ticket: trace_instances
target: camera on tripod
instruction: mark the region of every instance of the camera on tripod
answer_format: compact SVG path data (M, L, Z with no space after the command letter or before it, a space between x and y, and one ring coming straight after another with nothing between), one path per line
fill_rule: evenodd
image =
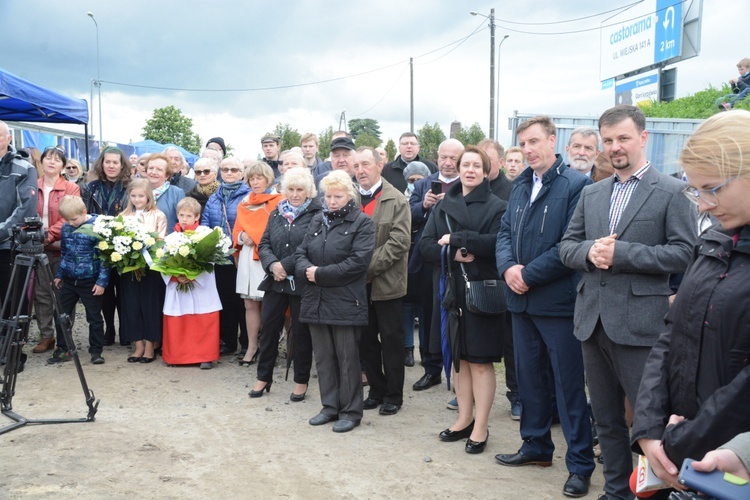
M16 243L21 246L33 246L35 243L43 245L45 238L41 217L35 216L33 217L26 217L23 223L16 224L12 229Z

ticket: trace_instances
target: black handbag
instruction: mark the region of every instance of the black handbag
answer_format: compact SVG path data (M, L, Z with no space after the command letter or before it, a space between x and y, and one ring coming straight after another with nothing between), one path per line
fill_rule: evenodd
M506 311L507 307L505 292L505 283L501 280L477 280L473 281L469 280L466 271L462 262L459 262L464 280L465 284L465 298L467 310L475 314L493 316L502 314ZM450 232L452 232L450 221L447 214L445 214L446 223Z
M507 307L505 292L505 283L501 280L477 280L473 281L469 280L464 268L463 263L460 263L463 276L465 283L465 298L467 310L473 313L483 315L498 315L502 314L506 311Z

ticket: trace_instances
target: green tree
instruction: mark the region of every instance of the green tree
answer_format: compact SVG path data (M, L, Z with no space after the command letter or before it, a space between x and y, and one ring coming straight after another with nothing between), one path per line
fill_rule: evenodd
M182 147L187 150L195 154L199 153L200 149L202 145L202 141L198 134L194 133L192 129L193 123L192 119L184 115L180 109L171 105L154 110L151 118L147 120L142 132L144 139L150 139L162 144L172 143Z
M732 90L728 85L724 85L721 89L717 89L711 86L692 95L687 96L668 102L653 102L639 106L647 117L666 118L705 119L721 111L714 103L720 96L731 94ZM735 107L739 109L750 109L750 99L744 99L737 102Z
M384 149L386 151L389 161L393 161L394 160L396 156L397 150L395 143L393 139L389 139Z
M361 134L368 133L378 139L378 146L380 143L381 132L377 120L366 118L362 119L351 119L348 124L350 133L355 141L355 143L357 139Z
M382 142L380 139L368 132L361 132L355 140L355 145L357 148L365 146L373 147L374 148L379 146Z
M318 134L319 142L319 150L318 154L320 158L325 159L330 155L330 147L332 140L333 131L333 127L329 125L329 127Z
M297 129L292 129L290 125L278 123L273 132L281 138L281 143L280 147L283 152L291 148L300 146L301 135Z
M475 145L486 138L486 137L479 124L476 122L468 128L462 127L460 131L457 133L456 138L460 141L465 145Z
M426 124L416 132L419 139L420 147L420 157L428 159L434 162L437 162L437 152L439 145L447 138L437 122L432 125Z

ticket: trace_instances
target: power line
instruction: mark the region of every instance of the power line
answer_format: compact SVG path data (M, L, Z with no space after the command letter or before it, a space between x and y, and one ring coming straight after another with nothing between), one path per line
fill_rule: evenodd
M585 28L574 30L555 32L538 32L518 30L506 26L502 26L502 29L516 33L534 35L562 35L575 34L599 30L603 28L611 27L619 25L625 22L633 21L644 17L643 15L627 19L614 23L591 28ZM656 11L656 13L664 12L676 4L672 4ZM686 3L690 0L682 0L678 3Z
M100 80L100 82L109 84L135 88L141 88L155 90L182 91L183 92L248 92L278 90L303 87L316 85L349 79L385 70L403 64L408 63L408 60L403 60L398 62L384 66L378 68L344 76L310 82L266 87L226 89L188 88L165 87L104 80ZM429 51L415 57L414 59L421 58L451 46L457 44L456 48L472 36L481 30L478 28L467 36L435 49ZM427 62L426 64L436 61L453 51L455 48L444 55L432 61Z
M600 16L632 7L643 1L644 0L638 0L638 1L619 7L606 11L590 15L572 19L558 21L546 22L518 22L496 18L496 22L501 22L520 25L553 25L574 22Z

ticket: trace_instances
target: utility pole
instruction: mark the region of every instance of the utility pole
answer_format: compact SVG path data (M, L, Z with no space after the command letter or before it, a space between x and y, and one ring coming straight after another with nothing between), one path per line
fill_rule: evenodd
M488 137L492 138L496 137L495 132L495 54L495 10L493 7L490 12L489 22L490 26L491 41L490 60L490 113L489 132Z
M410 132L414 133L414 86L413 65L413 58L410 57Z

